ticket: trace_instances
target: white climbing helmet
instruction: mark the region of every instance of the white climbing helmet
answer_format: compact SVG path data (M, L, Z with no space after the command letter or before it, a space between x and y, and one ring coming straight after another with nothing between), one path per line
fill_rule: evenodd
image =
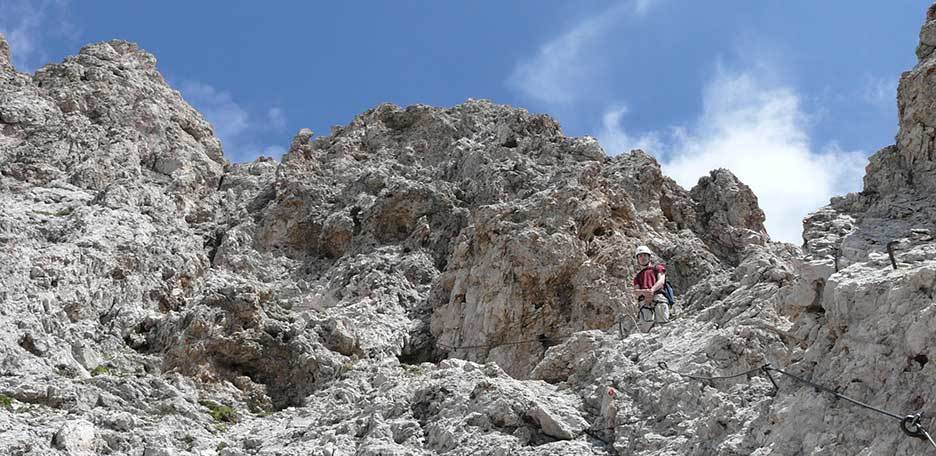
M635 257L639 256L641 254L647 254L651 256L653 255L652 251L646 246L642 245L636 248Z

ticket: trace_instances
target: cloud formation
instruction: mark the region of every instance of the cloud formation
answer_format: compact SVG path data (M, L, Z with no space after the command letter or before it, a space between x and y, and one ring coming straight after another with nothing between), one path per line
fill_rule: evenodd
M267 119L269 123L269 127L275 130L281 130L285 128L286 124L286 120L284 111L278 107L270 107L267 112Z
M63 38L73 40L77 38L77 28L67 19L67 9L69 4L68 0L0 0L0 32L10 44L14 66L21 71L31 72L48 62L49 55L44 48L50 39Z
M595 88L595 79L606 70L600 47L601 41L613 27L628 17L639 17L648 13L655 4L662 0L633 0L622 2L599 14L584 20L555 39L551 40L540 46L535 54L518 62L507 80L507 85L532 100L552 105L560 105L600 96L600 88Z
M686 188L694 186L699 178L715 168L728 168L753 189L767 217L766 226L773 239L801 244L802 218L827 203L830 197L859 189L867 160L863 151L845 151L833 143L816 146L810 138L810 128L823 113L809 111L803 107L803 98L794 87L784 83L787 68L778 54L761 43L740 42L735 44L740 57L757 56L741 65L739 70L726 70L717 58L715 75L706 83L701 95L703 109L694 119L675 125L663 125L652 131L629 131L625 125L630 112L627 105L619 100L609 102L602 81L610 79L615 69L607 66L611 53L610 38L649 13L658 1L631 0L583 20L554 39L545 43L532 55L519 61L508 78L508 85L529 100L544 104L552 112L562 117L589 107L601 109L600 123L591 130L608 153L615 154L639 148L658 156L666 173ZM893 103L894 83L886 79L869 78L862 97L872 104Z
M602 117L602 127L595 136L606 152L613 155L626 152L635 149L640 149L649 152L662 150L663 146L659 133L655 132L646 133L637 137L628 134L621 126L623 117L630 111L622 105L608 109Z
M217 136L221 139L223 148L228 159L236 161L252 160L262 154L279 158L285 151L284 147L261 140L265 133L282 133L288 124L284 109L276 105L255 113L245 108L229 93L211 85L195 81L186 81L181 84L181 90L187 101L199 110L212 125ZM63 39L76 42L79 36L76 26L69 21L68 14L71 0L0 0L0 32L10 44L14 66L20 71L32 72L49 61L49 53L46 49L53 40Z
M800 96L791 87L768 87L753 72L720 70L714 79L707 85L703 95L703 112L691 125L674 127L667 133L652 132L635 137L627 133L618 122L607 123L598 138L609 151L624 152L634 148L643 148L661 158L664 172L686 188L694 186L699 178L715 168L727 168L753 189L767 217L767 229L773 239L801 244L802 220L806 214L826 204L831 196L859 189L866 159L862 151L844 151L832 144L817 148L810 142L809 129L810 115L802 110ZM619 111L609 110L606 119Z
M224 152L228 159L237 162L253 160L260 155L268 155L278 159L286 151L282 146L266 144L260 139L263 134L282 132L286 126L286 115L282 108L276 106L268 108L260 115L252 115L226 91L220 90L211 85L195 81L184 81L181 85L181 91L187 102L200 111L211 124L217 137L221 140Z
M898 85L898 80L892 76L876 77L869 74L864 79L862 96L865 101L883 108L889 108L893 109L896 105L896 96Z

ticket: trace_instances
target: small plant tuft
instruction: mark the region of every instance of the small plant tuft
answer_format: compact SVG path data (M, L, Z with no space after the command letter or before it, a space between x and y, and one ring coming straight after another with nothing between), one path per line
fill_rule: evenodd
M419 376L423 375L427 372L421 365L411 364L402 364L403 369L405 374L413 376Z
M99 365L92 370L91 373L92 376L105 375L110 375L110 369L104 365Z
M13 408L12 403L12 399L6 395L0 394L0 407L1 407L8 410L12 410Z
M237 422L237 417L233 408L229 406L224 405L208 400L202 400L198 402L208 409L213 419L217 422L224 422L233 423Z

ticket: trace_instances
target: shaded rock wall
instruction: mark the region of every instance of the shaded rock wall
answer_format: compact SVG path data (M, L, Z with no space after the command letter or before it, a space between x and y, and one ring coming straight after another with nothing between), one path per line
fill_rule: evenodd
M900 126L896 144L870 157L864 192L839 197L804 220L804 246L770 242L754 193L727 170L714 170L689 191L677 186L642 150L608 158L592 138L568 138L550 117L474 99L450 108L380 105L322 137L300 130L281 163L263 156L252 163L228 164L210 126L160 77L154 57L130 43L114 41L87 46L76 56L27 76L10 66L9 47L0 39L0 407L0 449L9 454L296 454L337 455L512 454L919 454L922 443L897 433L895 425L784 379L778 393L760 371L728 380L694 381L658 367L702 375L729 375L770 363L894 412L931 414L934 273L930 69L933 65L932 8L921 33L918 65L902 77L898 95ZM632 252L647 243L665 263L680 298L675 320L645 333L634 324L629 284L635 270ZM884 251L889 242L895 249L896 270Z

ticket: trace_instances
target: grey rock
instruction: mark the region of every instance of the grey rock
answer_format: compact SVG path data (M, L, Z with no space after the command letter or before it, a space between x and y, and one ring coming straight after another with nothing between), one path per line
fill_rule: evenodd
M697 232L704 233L703 237L712 250L731 264L737 264L749 246L764 245L770 240L764 227L765 215L758 205L756 197L749 187L738 180L728 169L712 170L709 176L703 176L689 193L697 205L696 218L699 225Z
M174 456L177 454L173 449L164 447L149 446L144 449L143 456Z
M90 371L102 365L102 358L94 349L85 343L81 342L76 342L72 344L71 354L74 358L81 366Z
M546 454L917 454L923 445L896 432L893 420L879 419L784 379L778 392L758 368L766 362L897 413L931 413L933 294L936 272L933 136L931 80L933 9L921 32L918 66L903 76L897 96L900 110L898 141L870 158L863 192L835 198L805 220L802 247L769 241L755 194L727 170L714 170L688 192L663 174L658 162L643 150L608 158L593 138L566 138L555 119L477 99L449 108L379 105L321 138L300 129L281 163L264 156L250 163L228 164L211 127L157 72L154 57L129 42L113 41L86 46L76 55L26 76L11 67L6 42L0 39L0 312L0 393L9 398L13 413L0 413L1 453L313 455ZM677 318L646 333L636 322L629 282L636 271L632 250L641 243L653 248L678 292ZM749 375L709 381L690 380L672 371L719 377L749 370ZM895 246L895 271L885 250ZM103 364L106 376L87 373Z
M539 424L544 434L561 439L568 440L578 437L589 425L574 409L570 410L557 410L553 407L540 403L536 403L532 410L529 412L529 416Z
M7 71L12 69L11 58L11 54L9 44L6 40L4 36L0 33L0 70Z
M65 451L67 454L77 456L91 455L95 454L95 447L94 443L95 435L95 430L93 424L85 420L68 420L55 434L53 441L55 448Z

